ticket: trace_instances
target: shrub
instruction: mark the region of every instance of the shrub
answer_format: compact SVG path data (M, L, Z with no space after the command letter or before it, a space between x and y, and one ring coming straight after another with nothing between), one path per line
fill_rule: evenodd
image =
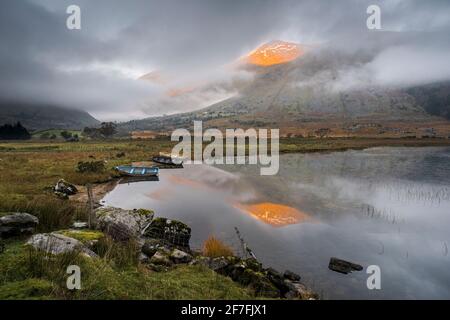
M221 241L213 236L211 236L204 242L203 247L203 255L214 258L216 257L229 256L233 256L234 254L232 249Z
M77 166L77 171L81 173L92 172L92 173L96 173L105 171L105 162L103 161L89 161L83 162L85 161L80 161Z

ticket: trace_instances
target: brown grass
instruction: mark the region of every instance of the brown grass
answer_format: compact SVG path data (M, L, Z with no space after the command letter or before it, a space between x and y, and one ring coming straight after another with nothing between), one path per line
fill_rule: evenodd
M225 244L220 240L213 236L211 236L204 242L203 247L203 255L213 258L218 257L222 257L233 256L234 254L233 250L228 246Z

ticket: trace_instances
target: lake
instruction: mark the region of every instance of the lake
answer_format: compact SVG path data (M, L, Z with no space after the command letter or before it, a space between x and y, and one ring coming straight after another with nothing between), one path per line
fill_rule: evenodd
M447 249L450 244L450 147L410 148L394 148L384 147L364 150L328 153L288 154L280 156L280 170L277 176L259 176L259 167L252 165L226 165L220 166L188 165L183 169L160 170L160 180L119 185L104 198L105 204L129 209L144 208L154 209L157 215L181 220L192 227L191 247L200 249L203 241L210 235L215 235L230 245L238 254L242 249L233 227L238 227L243 237L261 262L280 271L288 269L300 274L304 283L308 285L325 299L405 299L450 298L450 257ZM363 265L365 270L345 275L330 271L328 265L330 257L337 257ZM368 290L366 268L371 264L381 268L381 290Z

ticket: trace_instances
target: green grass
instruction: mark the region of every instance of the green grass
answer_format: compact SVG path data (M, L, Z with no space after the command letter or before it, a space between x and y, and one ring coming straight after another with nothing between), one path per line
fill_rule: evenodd
M6 249L0 260L0 299L250 299L254 297L251 290L241 287L230 279L222 276L204 267L198 266L179 266L167 272L153 272L140 265L123 268L114 267L106 259L100 258L93 259L80 256L76 253L54 256L50 256L25 246L23 241L9 241L6 245ZM68 265L79 265L81 270L81 290L70 291L66 287L66 270Z

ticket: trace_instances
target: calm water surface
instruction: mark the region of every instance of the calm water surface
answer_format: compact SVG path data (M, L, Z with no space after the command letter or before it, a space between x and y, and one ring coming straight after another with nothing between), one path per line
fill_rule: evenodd
M234 229L237 225L248 244L263 263L280 270L290 269L300 274L305 282L325 298L333 299L376 298L390 299L395 298L413 299L420 298L450 298L450 193L450 147L434 148L375 148L366 150L324 154L290 154L280 156L280 170L278 176L259 176L259 167L238 165L211 167L203 165L190 165L183 169L161 170L159 182L144 182L121 184L104 198L105 204L125 208L153 208L157 215L182 220L192 227L191 247L200 248L203 241L211 234L218 236L239 251L240 247ZM368 290L366 286L367 275L365 271L344 275L328 270L328 260L334 256L364 265L378 265L381 269L381 290Z

